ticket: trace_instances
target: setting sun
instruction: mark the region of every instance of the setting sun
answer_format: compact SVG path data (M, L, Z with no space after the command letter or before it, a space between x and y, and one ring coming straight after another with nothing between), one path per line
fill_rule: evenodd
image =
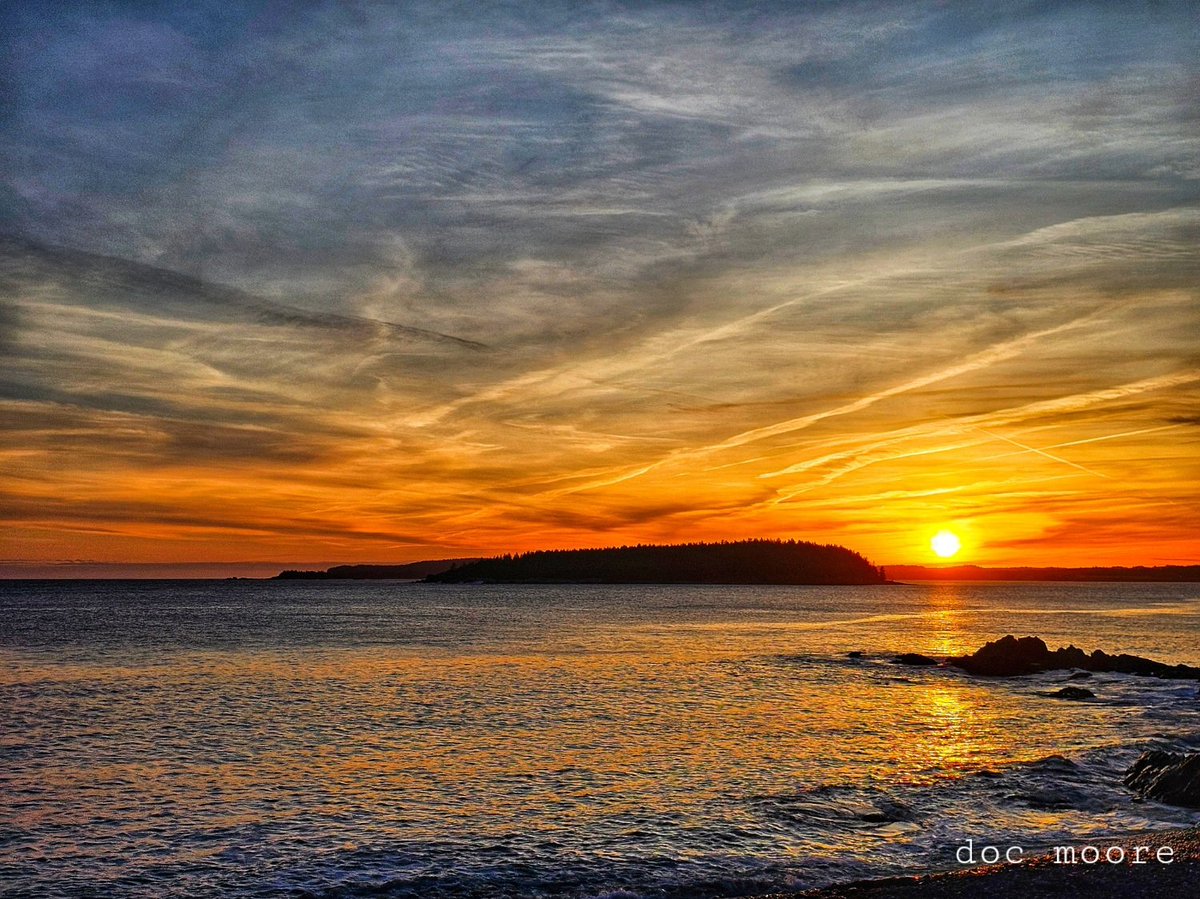
M961 542L957 535L949 531L944 530L937 533L931 540L931 548L936 555L941 558L950 558L956 555L961 548Z

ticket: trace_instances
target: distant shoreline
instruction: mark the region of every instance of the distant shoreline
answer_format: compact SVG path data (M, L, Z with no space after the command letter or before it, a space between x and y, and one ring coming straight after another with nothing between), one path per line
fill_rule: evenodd
M0 581L79 580L116 581L159 580L336 580L398 580L417 581L482 560L476 556L395 564L338 564L309 569L285 568L286 563L276 563L273 574L268 562L252 564L267 571L223 574L219 567L234 568L252 563L205 563L217 569L201 572L185 571L192 563L156 564L147 571L134 573L123 569L137 569L135 565L88 563L75 571L72 566L44 565L0 566ZM1145 583L1200 583L1200 565L1052 567L1010 567L898 565L882 565L884 576L880 583L946 582ZM578 576L525 579L524 583L601 583L606 581ZM670 583L724 583L732 585L735 580L675 580ZM625 583L666 583L659 578ZM749 579L746 583L763 583Z
M904 581L1027 581L1062 582L1163 583L1181 583L1200 582L1200 565L1139 566L1131 567L1114 566L1078 567L1020 567L988 568L971 565L939 567L915 565L884 565L888 578Z
M279 580L420 580L434 574L445 572L457 566L469 564L479 560L475 558L459 558L455 559L431 560L397 565L362 564L334 566L324 570L285 570L269 579Z

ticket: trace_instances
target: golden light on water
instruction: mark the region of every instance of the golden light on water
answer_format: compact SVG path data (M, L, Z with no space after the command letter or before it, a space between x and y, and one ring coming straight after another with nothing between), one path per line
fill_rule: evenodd
M966 49L939 24L914 43L899 4L866 4L881 24L864 29L858 6L765 3L761 29L710 16L702 4L632 4L621 17L592 12L527 29L517 10L541 4L516 0L502 14L420 17L419 28L392 3L332 28L319 15L249 42L165 11L99 14L95 4L53 4L55 22L5 20L19 134L3 143L13 201L0 207L0 522L0 576L270 576L282 569L475 557L547 549L775 538L842 544L885 567L937 561L928 539L945 526L979 567L1138 565L1199 561L1197 436L1200 207L1195 198L1192 103L1144 101L1149 47L1162 96L1193 98L1191 4L1163 4L1156 14L1046 12L1063 23L1050 29L1019 18ZM997 76L1013 46L1054 40L1061 32L1075 52L1095 39L1107 63L1067 74L1070 61L1052 49L1033 50L1018 79ZM831 70L794 75L794 48L777 35L820 32L872 37L830 41ZM321 73L319 90L267 78L250 99L236 74L266 60ZM472 66L449 54L381 66L375 42L458 47L471 28ZM236 153L173 136L223 126L212 110L238 109ZM904 74L887 115L860 116L885 64ZM133 53L77 53L126 33L161 35ZM1063 111L1089 108L1093 91L1106 108L1067 128ZM170 71L170 92L145 89L147 73ZM175 39L214 49L182 62ZM331 66L312 62L308 34Z
M957 555L961 548L961 539L955 534L947 530L941 530L931 539L931 547L933 551L939 558L948 559Z

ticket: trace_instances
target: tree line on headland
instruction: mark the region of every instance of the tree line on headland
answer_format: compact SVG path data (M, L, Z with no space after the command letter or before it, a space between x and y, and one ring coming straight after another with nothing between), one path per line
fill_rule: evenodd
M753 539L745 541L672 545L639 545L600 549L538 551L479 560L428 576L425 581L436 583L569 583L728 584L855 585L887 583L884 572L858 553L837 545L821 545L802 541Z

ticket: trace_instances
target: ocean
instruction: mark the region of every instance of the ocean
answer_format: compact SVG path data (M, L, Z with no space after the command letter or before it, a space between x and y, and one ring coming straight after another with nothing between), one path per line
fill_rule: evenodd
M964 841L1035 849L1200 822L1200 813L1138 800L1120 784L1123 772L1145 748L1200 749L1198 684L1100 673L1082 683L1097 694L1095 701L1073 702L1037 695L1066 681L1066 671L1003 681L891 663L895 652L961 653L1008 633L1200 665L1200 584L948 584L874 587L492 586L260 581L0 582L0 891L15 896L605 897L612 899L754 895L857 878L952 867Z

